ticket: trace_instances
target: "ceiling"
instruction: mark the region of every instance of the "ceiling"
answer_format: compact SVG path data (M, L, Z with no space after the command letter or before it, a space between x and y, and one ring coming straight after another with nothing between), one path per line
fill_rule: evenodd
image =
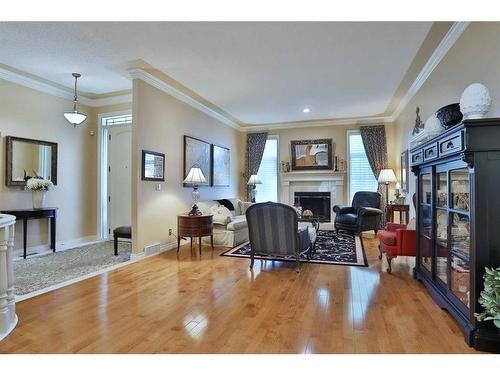
M83 73L78 87L84 92L99 94L131 89L131 81L124 71L130 61L143 60L169 76L245 124L259 124L337 118L372 116L384 113L430 28L432 22L280 22L247 23L171 22L157 23L153 22L57 23L4 23L0 24L0 63L70 88L73 84L72 71ZM306 107L311 110L307 114L302 111Z

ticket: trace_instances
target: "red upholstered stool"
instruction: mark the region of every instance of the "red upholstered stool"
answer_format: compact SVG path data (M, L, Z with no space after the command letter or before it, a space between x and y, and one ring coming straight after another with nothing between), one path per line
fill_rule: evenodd
M416 256L416 231L407 229L405 224L400 224L388 223L386 230L379 230L377 236L379 240L379 250L380 252L379 259L382 259L383 254L385 253L387 258L388 266L387 272L391 274L391 263L392 259L398 256Z

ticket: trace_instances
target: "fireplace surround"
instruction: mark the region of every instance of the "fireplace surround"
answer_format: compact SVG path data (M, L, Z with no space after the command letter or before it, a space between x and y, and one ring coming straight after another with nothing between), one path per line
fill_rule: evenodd
M344 194L345 190L345 172L323 171L294 171L280 174L280 188L279 201L284 204L293 205L295 201L295 192L321 192L330 194L330 207L329 211L331 215L330 222L333 226L334 216L332 210L334 205L340 205L345 204Z

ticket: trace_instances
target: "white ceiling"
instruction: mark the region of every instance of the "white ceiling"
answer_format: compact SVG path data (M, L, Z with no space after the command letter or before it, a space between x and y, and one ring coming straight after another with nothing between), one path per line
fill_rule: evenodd
M80 90L98 94L129 89L132 83L122 72L128 61L142 59L218 106L243 123L254 124L377 115L384 112L431 26L430 22L404 22L232 23L48 23L0 23L1 63L69 87L73 84L71 73L75 71L83 73L79 85ZM312 110L307 115L301 111L305 106Z

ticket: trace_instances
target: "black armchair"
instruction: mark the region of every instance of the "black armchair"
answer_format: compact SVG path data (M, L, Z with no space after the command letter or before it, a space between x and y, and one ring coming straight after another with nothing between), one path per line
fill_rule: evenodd
M335 229L358 233L370 230L375 230L376 233L381 226L383 213L380 207L381 194L374 192L369 192L364 191L355 193L351 206L345 206L337 205L332 208L336 215L335 220Z

